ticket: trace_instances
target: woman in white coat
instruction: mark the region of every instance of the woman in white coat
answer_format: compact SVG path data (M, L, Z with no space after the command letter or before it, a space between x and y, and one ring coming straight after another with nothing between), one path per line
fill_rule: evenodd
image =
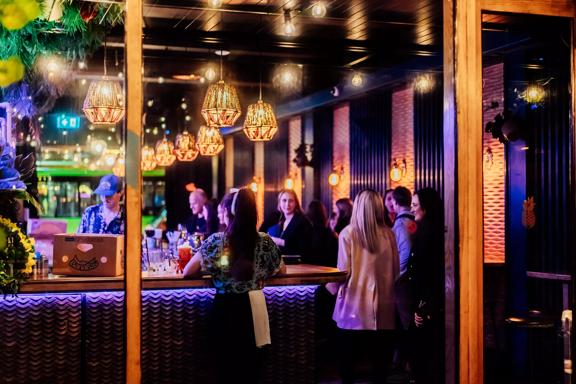
M348 272L347 279L333 288L337 288L337 298L333 318L340 329L341 351L341 371L343 383L354 383L354 359L361 351L365 351L372 364L372 381L376 383L385 382L387 370L391 362L394 330L396 320L395 315L394 282L399 273L399 266L396 242L393 232L384 224L384 208L381 196L374 190L364 190L355 198L350 226L343 229L339 236L338 269Z

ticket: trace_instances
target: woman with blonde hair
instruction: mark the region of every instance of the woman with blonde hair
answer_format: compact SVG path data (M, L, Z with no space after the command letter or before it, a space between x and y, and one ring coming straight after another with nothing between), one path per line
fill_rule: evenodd
M338 269L347 272L347 279L337 285L337 295L333 318L340 329L342 358L340 365L343 383L354 383L354 357L362 350L367 351L367 355L372 361L372 378L375 383L385 382L387 369L391 361L393 336L395 324L394 282L399 273L399 266L396 242L394 234L386 225L384 219L384 208L381 196L374 190L364 190L355 198L350 225L342 230L339 236Z

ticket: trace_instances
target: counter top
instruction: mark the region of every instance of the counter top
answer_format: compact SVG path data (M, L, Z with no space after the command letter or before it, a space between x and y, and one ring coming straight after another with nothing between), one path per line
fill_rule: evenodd
M30 280L23 284L21 288L21 293L71 292L85 291L124 290L124 277L80 277L54 276L46 279ZM267 286L295 285L318 284L345 280L346 273L335 268L304 264L288 265L286 274L276 275L266 282ZM157 274L149 276L143 271L142 278L142 289L168 289L201 288L211 287L211 279L209 275L194 279L183 279L181 274Z

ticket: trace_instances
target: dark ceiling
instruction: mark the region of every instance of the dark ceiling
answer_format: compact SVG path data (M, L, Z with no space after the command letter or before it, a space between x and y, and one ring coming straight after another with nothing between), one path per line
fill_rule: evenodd
M144 48L145 76L170 78L175 75L201 74L207 63L218 65L219 59L213 52L224 48L232 53L223 59L225 77L241 86L255 86L261 76L265 86L270 82L272 69L279 64L290 63L302 65L304 75L304 94L334 84L352 70L360 70L370 73L402 65L415 57L441 57L442 15L442 3L438 0L341 0L325 1L327 12L325 18L314 18L311 14L312 1L294 1L224 0L221 9L210 8L208 1L173 0L147 0L144 7ZM294 35L289 37L282 34L286 11L289 11L296 30ZM122 47L123 30L119 28L110 38L109 47Z

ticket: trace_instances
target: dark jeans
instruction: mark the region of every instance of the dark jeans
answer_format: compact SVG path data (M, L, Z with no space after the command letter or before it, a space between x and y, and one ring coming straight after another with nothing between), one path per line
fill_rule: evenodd
M215 298L211 322L211 337L210 343L212 347L214 364L219 383L251 383L256 383L260 381L262 362L262 350L256 347L249 296L245 294L217 294Z
M386 383L386 379L392 356L394 334L394 330L343 330L339 330L340 358L339 364L342 381L343 384L354 383L354 379L357 378L357 369L358 357L362 357L361 361L369 362L370 368L369 374L372 383Z

